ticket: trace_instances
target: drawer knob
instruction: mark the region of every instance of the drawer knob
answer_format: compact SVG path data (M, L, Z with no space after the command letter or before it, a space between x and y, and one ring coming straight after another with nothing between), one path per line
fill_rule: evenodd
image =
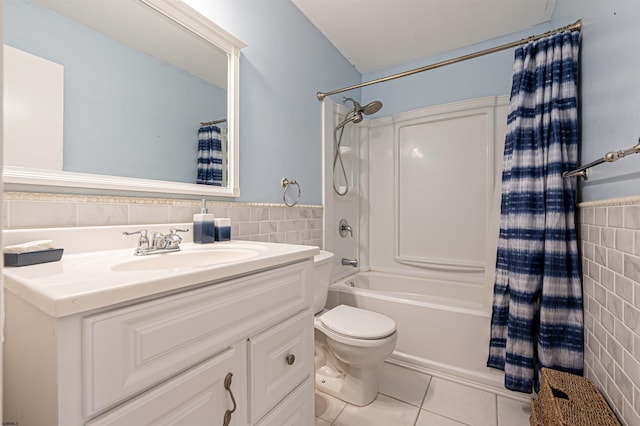
M288 365L293 365L295 361L295 356L294 354L290 354L286 357L286 361Z

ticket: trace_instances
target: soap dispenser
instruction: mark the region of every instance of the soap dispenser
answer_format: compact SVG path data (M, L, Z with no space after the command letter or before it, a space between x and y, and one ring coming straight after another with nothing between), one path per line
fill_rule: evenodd
M215 239L214 236L214 221L215 215L208 213L208 210L206 206L206 200L202 199L201 213L193 215L194 235L193 233L194 243L213 243Z

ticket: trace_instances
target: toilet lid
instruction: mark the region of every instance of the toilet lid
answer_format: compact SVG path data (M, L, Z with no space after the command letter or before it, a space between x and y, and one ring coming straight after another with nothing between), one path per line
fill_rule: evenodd
M384 315L374 312L345 305L340 305L319 316L320 321L326 327L333 331L349 337L364 339L379 339L392 335L396 330L396 324L392 319Z

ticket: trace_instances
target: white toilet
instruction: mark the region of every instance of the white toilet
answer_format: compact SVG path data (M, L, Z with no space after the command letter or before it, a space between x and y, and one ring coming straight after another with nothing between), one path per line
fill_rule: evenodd
M328 289L331 273L333 254L322 250L314 259L314 277L315 295L314 304L316 388L353 405L362 406L370 404L377 397L378 387L376 367L384 361L394 350L397 338L396 324L392 319L378 313L345 305L341 305L329 310L324 310L328 294Z

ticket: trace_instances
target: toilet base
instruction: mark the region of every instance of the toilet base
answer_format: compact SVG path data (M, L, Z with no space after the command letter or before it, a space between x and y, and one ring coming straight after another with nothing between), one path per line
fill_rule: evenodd
M319 391L323 392L356 406L364 406L368 405L376 399L378 392L378 384L376 367L366 368L349 368L347 375L337 371L329 367L325 366L316 372L316 387Z

